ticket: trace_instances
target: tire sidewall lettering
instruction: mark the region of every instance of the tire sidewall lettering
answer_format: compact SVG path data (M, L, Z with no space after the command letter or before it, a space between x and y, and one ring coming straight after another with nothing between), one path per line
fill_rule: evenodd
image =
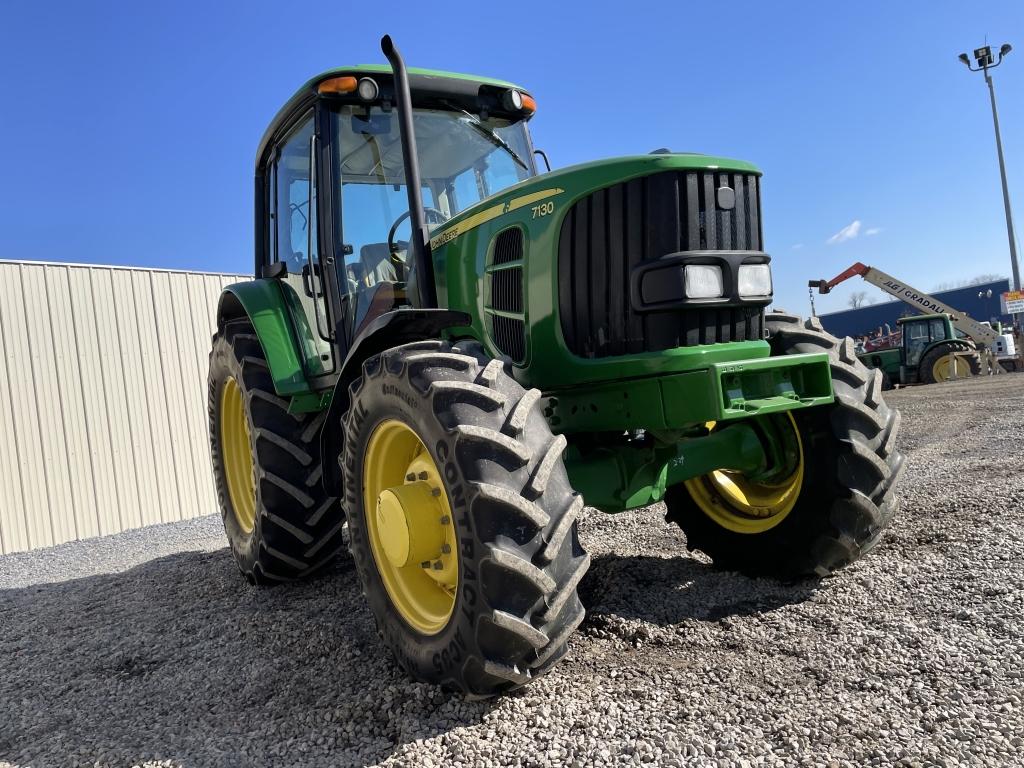
M351 548L365 595L379 631L400 665L415 678L476 694L494 694L519 686L523 679L504 670L527 670L527 674L543 673L565 653L548 647L542 660L534 643L524 643L522 629L507 624L494 610L538 624L531 614L541 596L546 602L559 591L559 580L579 574L584 555L573 520L553 558L538 561L546 529L505 505L494 488L521 495L534 465L555 439L535 403L527 427L515 436L533 458L520 464L496 434L505 431L508 413L529 394L505 371L482 379L481 372L493 362L479 344L467 341L454 344L432 341L394 347L364 365L362 379L352 385L349 411L340 421L346 438L342 447ZM407 625L390 600L374 561L365 523L362 458L375 427L390 419L400 420L417 434L436 464L448 500L459 559L453 615L436 635L422 635ZM569 480L560 461L553 469L541 498L531 500L547 513L549 526L558 526L559 516L576 513ZM583 609L573 588L573 598L555 618L536 628L563 645L566 632L581 621ZM498 549L533 564L551 576L555 586L542 585L510 561L491 556ZM484 431L469 435L457 428L464 424ZM462 382L468 386L434 386L434 382ZM479 388L488 388L495 394L485 397Z

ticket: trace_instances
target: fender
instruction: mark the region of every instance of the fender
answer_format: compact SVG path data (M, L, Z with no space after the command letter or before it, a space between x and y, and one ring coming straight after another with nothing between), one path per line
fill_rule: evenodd
M284 398L311 393L311 389L307 380L299 353L299 345L289 321L290 313L278 281L273 279L257 279L225 286L218 305L217 316L218 329L222 329L225 322L247 316L252 323L265 353L276 393Z
M349 407L349 387L361 374L363 362L373 355L395 346L416 341L439 338L442 331L448 328L470 326L471 317L463 312L444 309L422 309L402 308L385 313L371 322L352 344L344 361L321 432L322 482L330 495L342 496L341 474L337 459L340 454L343 436L339 420Z

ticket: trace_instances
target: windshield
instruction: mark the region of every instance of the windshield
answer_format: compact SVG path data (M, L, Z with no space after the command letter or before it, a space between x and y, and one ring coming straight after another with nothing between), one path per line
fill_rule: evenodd
M405 255L410 229L399 121L394 110L386 112L379 107L345 105L332 113L334 179L340 179L341 191L335 230L344 241L337 243L336 252L344 255L345 271L357 326L371 308L379 284L390 283L400 292L407 277ZM455 108L448 110L416 109L413 116L427 224L433 229L475 203L536 174L525 122L493 117L486 119Z

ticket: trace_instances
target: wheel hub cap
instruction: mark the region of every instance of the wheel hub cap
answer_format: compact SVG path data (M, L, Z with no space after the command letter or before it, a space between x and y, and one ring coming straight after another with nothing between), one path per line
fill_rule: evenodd
M458 575L457 539L445 487L437 467L418 435L408 425L396 420L387 420L377 426L368 441L363 464L365 521L370 546L379 576L395 609L410 626L427 636L442 630L453 613Z
M382 547L390 563L398 568L414 563L437 560L441 556L444 543L444 531L439 523L444 511L428 482L419 480L411 483L387 488L380 493L377 500L377 521Z

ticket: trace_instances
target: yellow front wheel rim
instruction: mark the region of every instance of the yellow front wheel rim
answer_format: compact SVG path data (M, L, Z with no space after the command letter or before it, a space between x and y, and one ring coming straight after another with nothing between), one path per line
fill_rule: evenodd
M458 572L457 538L447 494L437 467L419 436L400 420L386 420L375 428L368 442L363 465L363 500L364 518L370 547L379 576L395 609L412 628L425 635L435 635L446 626L454 611Z
M235 377L229 377L222 388L220 407L220 432L222 457L229 498L234 517L244 533L251 533L255 525L256 505L254 470L250 434L243 393Z
M695 503L708 517L727 530L747 534L762 533L780 524L793 509L801 492L804 475L804 456L802 443L796 423L791 414L786 414L786 423L795 439L796 455L791 472L781 481L766 483L752 481L739 472L720 470L686 481L685 485Z
M953 356L954 362L950 364L950 355L946 354L941 356L933 365L933 377L937 382L946 381L953 378L953 370L955 369L957 378L964 378L970 376L971 372L969 364L966 360L959 356Z

